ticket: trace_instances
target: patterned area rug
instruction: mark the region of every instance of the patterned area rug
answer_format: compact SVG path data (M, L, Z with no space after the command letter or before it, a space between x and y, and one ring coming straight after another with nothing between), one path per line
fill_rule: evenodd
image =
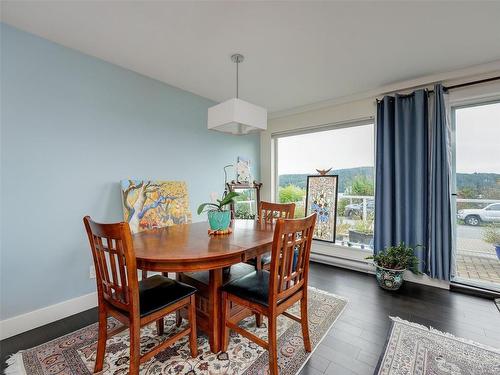
M268 368L268 351L232 331L228 352L212 354L209 349L208 338L204 335L198 335L199 356L194 359L190 357L187 337L174 346L162 352L141 366L141 375L176 374L242 374L249 375L266 373ZM8 361L9 366L5 374L42 375L48 374L69 375L91 374L95 360L97 333L97 323L34 348L13 355ZM310 337L314 348L318 345L345 308L348 300L310 287L308 296ZM300 324L280 315L278 320L279 362L280 374L297 374L311 355L304 350ZM116 375L128 374L129 350L128 329L108 340L107 345L104 373ZM180 328L175 328L175 315L165 317L165 336L157 337L155 324L142 328L141 333L141 353L147 352L149 348L177 332ZM267 341L266 319L260 329L256 327L254 318L250 316L239 324ZM287 310L299 316L299 303ZM108 330L120 323L111 318L108 322Z
M404 374L427 375L453 374L460 375L496 375L500 374L500 350L483 345L445 333L397 318L391 318L394 322L388 339L385 352L381 357L376 373L385 375L389 374L394 375Z

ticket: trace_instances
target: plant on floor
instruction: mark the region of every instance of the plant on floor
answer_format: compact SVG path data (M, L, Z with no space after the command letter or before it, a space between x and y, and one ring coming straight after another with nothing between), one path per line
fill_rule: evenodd
M416 274L422 274L418 269L419 260L415 255L415 249L409 246L406 246L404 242L400 242L397 246L391 246L385 249L381 252L372 256L367 257L366 259L373 259L376 267L376 275L378 283L382 288L390 290L397 290L403 284L403 274L406 269L408 269ZM420 246L419 244L415 248Z
M229 226L231 218L231 211L226 209L226 206L233 204L235 202L235 198L239 196L239 194L235 192L229 192L228 194L222 197L222 199L216 199L216 202L210 202L202 203L198 208L197 212L199 215L206 211L208 216L210 227L213 230L226 230Z
M366 259L373 259L376 265L385 268L395 270L404 270L408 269L416 274L422 274L418 269L419 260L414 253L415 249L408 246L407 247L403 241L396 246L391 246L385 249L381 252L375 255L367 257ZM421 247L421 245L418 245L414 248Z

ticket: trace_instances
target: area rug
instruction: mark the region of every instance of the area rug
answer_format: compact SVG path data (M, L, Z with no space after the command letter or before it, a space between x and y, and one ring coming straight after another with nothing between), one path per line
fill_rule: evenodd
M429 375L451 374L462 375L500 375L500 349L493 348L445 333L414 323L397 318L390 318L394 321L387 341L385 351L382 355L375 373L383 375L398 375L402 374Z
M500 313L500 298L498 298L494 300L495 303L497 308L499 311Z
M208 337L198 334L199 356L194 359L190 357L187 336L174 346L162 352L141 366L140 371L141 375L177 374L242 374L249 375L266 373L268 369L268 354L266 350L232 331L227 352L212 354L209 349ZM97 323L89 326L31 349L17 353L8 360L9 366L5 374L39 375L52 374L64 375L92 374L96 353ZM347 299L313 288L309 288L308 299L310 335L313 349L319 344L347 305ZM304 350L300 324L281 315L278 319L279 374L297 374L311 355ZM128 374L129 352L128 329L108 340L104 369L103 373L117 375ZM147 352L151 348L185 327L175 328L175 315L165 317L165 335L159 337L156 333L155 323L141 329L141 353ZM255 327L255 318L249 317L239 324L267 341L267 328L265 317L261 328ZM291 313L299 315L299 303L288 309ZM121 323L113 319L108 320L108 330Z

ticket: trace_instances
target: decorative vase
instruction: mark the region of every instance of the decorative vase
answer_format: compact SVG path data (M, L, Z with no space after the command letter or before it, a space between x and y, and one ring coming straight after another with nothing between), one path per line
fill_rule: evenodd
M495 248L496 254L498 259L500 260L500 244L495 244Z
M381 288L388 290L393 290L391 291L398 290L404 282L403 275L406 269L399 270L389 269L378 266L375 262L376 270L376 278L378 283Z
M231 211L208 211L208 218L211 231L212 230L225 230L229 227L231 219Z

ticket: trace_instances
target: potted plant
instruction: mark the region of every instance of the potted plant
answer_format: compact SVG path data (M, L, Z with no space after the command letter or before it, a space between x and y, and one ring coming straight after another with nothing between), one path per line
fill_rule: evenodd
M226 209L226 207L234 202L234 198L240 195L235 192L229 192L228 194L222 197L222 199L216 199L217 203L213 202L209 202L201 204L198 208L197 213L200 215L202 212L207 211L208 220L209 220L210 229L216 231L223 231L229 228L231 217L231 211Z
M375 255L367 257L366 259L373 259L376 270L376 276L379 286L388 290L396 290L400 288L403 283L403 277L404 271L408 269L416 274L422 274L418 269L419 259L415 256L413 248L405 245L404 242L400 242L398 246L392 246L385 249L381 252Z
M359 220L355 222L353 229L349 229L349 242L354 243L358 243L362 245L372 245L373 239L373 220Z
M483 240L488 243L492 244L495 248L496 254L498 259L500 260L500 226L490 225L483 230Z

